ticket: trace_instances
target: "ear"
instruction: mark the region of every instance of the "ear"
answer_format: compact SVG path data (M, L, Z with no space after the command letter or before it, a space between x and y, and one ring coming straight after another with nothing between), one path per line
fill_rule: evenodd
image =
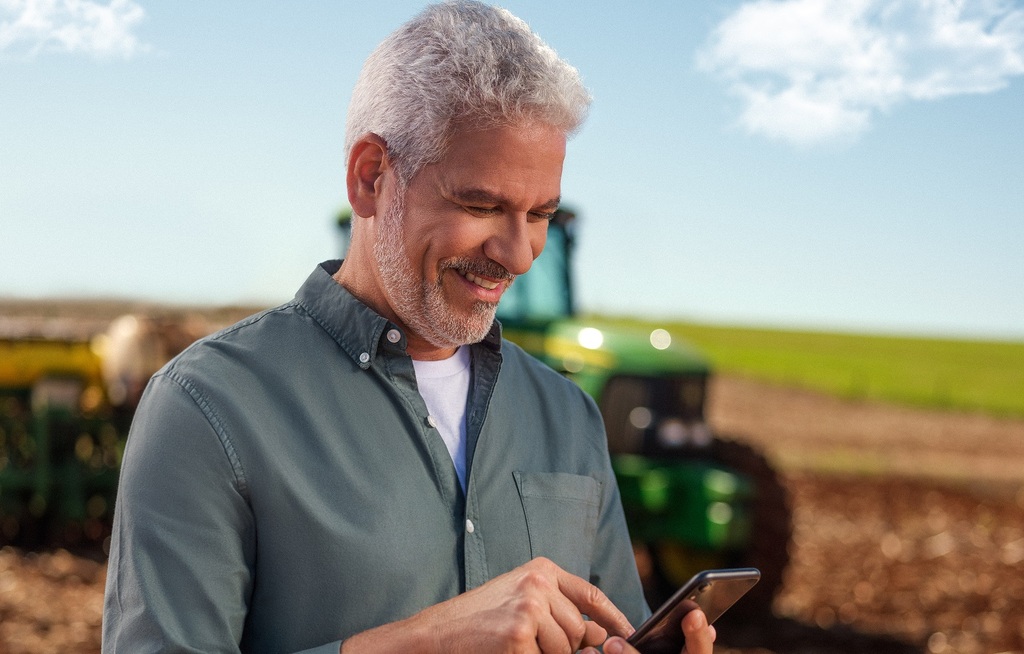
M346 180L349 202L355 216L368 217L376 215L378 202L382 194L382 179L385 171L390 168L386 142L375 134L369 133L359 138L353 145L349 155Z

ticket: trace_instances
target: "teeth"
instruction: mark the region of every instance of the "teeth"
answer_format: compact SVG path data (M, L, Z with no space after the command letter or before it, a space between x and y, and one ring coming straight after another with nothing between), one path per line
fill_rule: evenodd
M464 277L470 281L488 290L492 290L498 286L499 282L492 282L478 277L467 271L464 273Z

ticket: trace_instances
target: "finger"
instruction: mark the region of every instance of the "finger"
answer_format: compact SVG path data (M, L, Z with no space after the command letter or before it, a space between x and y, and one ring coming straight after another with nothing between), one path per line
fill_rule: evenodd
M609 635L606 629L593 621L589 620L585 622L586 632L580 646L595 646L600 645L605 642Z
M637 650L628 644L626 640L620 637L612 637L605 642L603 648L604 654L637 654Z
M682 620L682 627L686 641L685 654L712 654L716 633L714 627L709 625L703 611L695 610L688 613Z
M593 621L599 624L611 634L625 637L631 634L634 629L626 617L600 589L581 578L559 569L557 577L560 591L581 613L585 614Z
M592 621L585 620L578 607L558 591L549 598L549 610L554 621L564 633L574 651L584 645L599 645L608 637L605 629Z
M578 647L578 643L573 643L562 627L552 616L548 615L537 622L536 629L536 641L540 651L545 654L550 653L564 654L566 652L574 652Z

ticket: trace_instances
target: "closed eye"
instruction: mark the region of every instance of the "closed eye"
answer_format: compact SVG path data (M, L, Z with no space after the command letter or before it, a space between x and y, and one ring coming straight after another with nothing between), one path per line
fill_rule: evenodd
M485 215L492 215L500 212L500 208L496 207L468 206L464 207L468 212L476 214Z
M459 206L469 213L480 216L491 216L504 212L504 208L515 204L499 193L479 188L469 187L452 189L444 194L450 202ZM528 214L531 221L551 221L555 215L560 201L559 197L554 197L545 202L535 204Z

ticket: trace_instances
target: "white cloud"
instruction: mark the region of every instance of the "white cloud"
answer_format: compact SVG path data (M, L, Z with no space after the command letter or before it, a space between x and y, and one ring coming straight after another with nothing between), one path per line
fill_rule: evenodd
M1010 77L1024 74L1024 9L1010 0L758 0L745 3L719 24L698 54L698 66L723 78L744 104L739 123L752 133L800 144L810 144L839 137L853 137L868 129L875 114L910 100L932 100L953 95L992 92L1007 86Z
M128 58L149 48L132 33L144 16L144 9L131 0L112 0L106 4L92 0L0 0L0 53L14 53L31 57L42 51L54 51L72 53L83 53L101 57L114 56Z

